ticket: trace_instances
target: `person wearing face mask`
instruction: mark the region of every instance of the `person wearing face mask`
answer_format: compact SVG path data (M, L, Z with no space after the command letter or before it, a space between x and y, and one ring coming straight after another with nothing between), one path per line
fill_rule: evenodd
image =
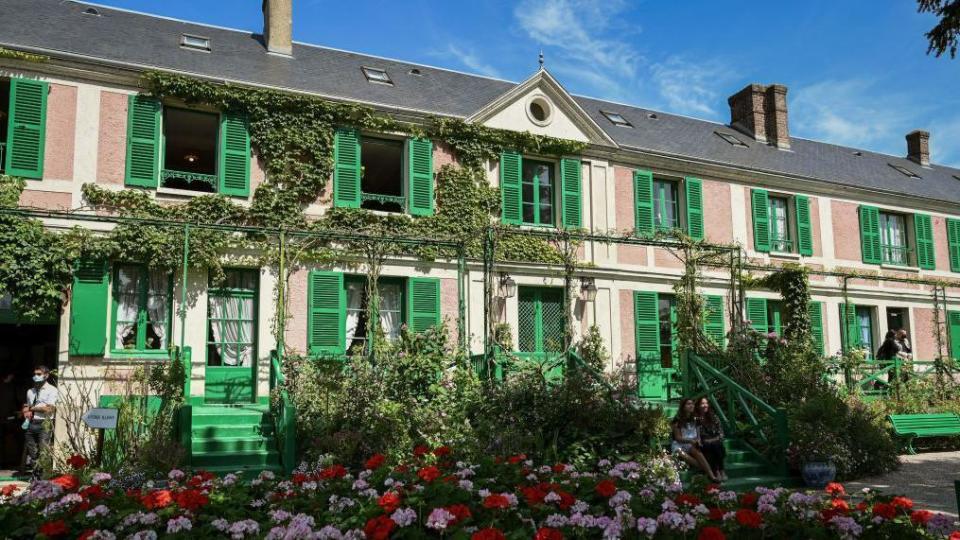
M52 424L56 410L56 404L58 397L58 389L48 382L50 370L45 366L38 366L33 373L33 386L26 393L27 400L23 407L26 456L26 467L33 479L39 479L42 471L38 462L43 450L50 444L52 436Z

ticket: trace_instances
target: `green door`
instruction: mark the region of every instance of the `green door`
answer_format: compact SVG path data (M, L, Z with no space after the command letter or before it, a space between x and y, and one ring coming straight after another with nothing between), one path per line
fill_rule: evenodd
M956 360L960 360L960 311L948 311L947 316L949 332L950 346L950 357Z
M216 403L249 403L256 400L256 377L257 349L256 345L257 321L258 271L254 269L225 269L225 280L218 284L211 284L208 295L207 359L205 377L205 401Z
M649 399L665 399L666 393L664 382L665 374L662 366L661 333L659 297L657 293L646 291L636 291L634 297L637 388L638 397Z
M559 288L531 287L520 287L518 291L518 357L537 362L546 368L545 374L550 378L561 376L563 371L563 360L565 325L563 306L563 290Z

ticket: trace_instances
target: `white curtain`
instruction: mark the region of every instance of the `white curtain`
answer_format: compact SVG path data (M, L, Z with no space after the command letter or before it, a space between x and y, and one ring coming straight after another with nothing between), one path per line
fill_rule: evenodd
M147 306L149 322L153 331L159 338L160 344L153 349L166 349L168 340L167 331L167 324L169 320L169 275L161 271L151 271L149 275L149 285L147 301Z
M346 314L345 351L349 348L357 332L361 313L363 309L363 304L364 284L355 282L347 284L347 309Z
M131 333L135 331L135 326L138 315L138 293L137 278L139 273L137 269L128 267L120 267L116 287L117 302L115 342L114 349L125 349L124 340Z
M252 349L250 345L253 332L252 321L248 321L252 314L253 298L246 298L213 296L210 298L211 324L215 343L223 365L229 366L246 367L252 365Z
M384 333L388 340L396 340L399 336L400 329L402 318L401 308L402 290L400 284L382 284L379 289L381 298L380 303L380 316L381 326Z

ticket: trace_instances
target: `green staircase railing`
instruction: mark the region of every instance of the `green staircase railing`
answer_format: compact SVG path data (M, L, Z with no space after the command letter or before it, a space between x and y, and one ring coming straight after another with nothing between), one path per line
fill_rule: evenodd
M285 473L290 474L296 466L296 419L295 410L287 390L284 385L285 379L282 369L282 351L272 350L270 354L270 389L271 393L270 408L275 428L275 438L277 443L281 464Z
M174 346L169 349L169 357L171 362L181 361L184 367L184 400L179 406L176 412L176 428L178 440L185 452L186 465L190 465L192 460L192 447L191 443L192 433L192 406L190 400L190 388L189 381L190 377L191 355L192 351L190 347L185 347L182 349L178 346Z
M765 461L780 475L788 475L786 453L789 443L789 434L786 410L773 407L747 390L723 372L693 353L687 353L681 356L681 370L684 375L684 396L696 399L707 397L719 418L728 437L737 439L752 452Z
M949 380L953 380L955 375L955 365L953 359L941 359L930 361L906 360L899 358L889 360L868 362L862 365L844 371L844 381L849 391L857 392L868 399L882 399L892 395L898 399L902 384L912 379L917 380L928 380L936 378L939 373Z

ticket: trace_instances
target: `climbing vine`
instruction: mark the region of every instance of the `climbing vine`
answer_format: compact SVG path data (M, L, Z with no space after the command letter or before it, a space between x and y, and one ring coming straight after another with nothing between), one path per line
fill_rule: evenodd
M6 48L0 47L0 58L4 58L36 63L43 63L49 61L49 56L8 49Z
M796 264L789 264L761 278L757 278L754 282L756 286L778 292L783 299L782 303L785 321L783 325L783 337L791 342L808 343L812 344L811 323L809 311L810 298L809 283L809 272L806 268Z

